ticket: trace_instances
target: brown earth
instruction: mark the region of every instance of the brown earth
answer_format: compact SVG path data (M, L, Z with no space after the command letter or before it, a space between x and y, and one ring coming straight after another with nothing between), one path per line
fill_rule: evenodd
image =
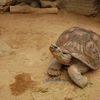
M100 100L100 68L99 68L95 71L90 71L84 75L88 77L89 80L86 88L82 89L76 86L70 79L67 74L67 71L64 69L62 69L62 75L57 77L61 81L59 82L50 82L46 80L53 77L48 76L47 71L48 66L53 57L50 52L48 48L49 48L50 44L55 42L60 34L65 30L71 27L75 26L79 26L84 28L88 28L94 31L98 34L100 34L100 17L90 17L80 16L72 14L69 14L61 11L58 15L51 14L11 14L7 13L3 14L0 14L0 40L7 42L12 48L13 52L12 54L5 56L0 58L0 100ZM16 80L15 79L16 75L20 75L23 73L27 73L31 75L31 76L30 80L35 81L37 85L33 88L30 90L29 88L26 92L19 94L17 95L19 96L12 95L10 87ZM62 81L63 79L68 81ZM18 84L22 84L22 82L20 83Z

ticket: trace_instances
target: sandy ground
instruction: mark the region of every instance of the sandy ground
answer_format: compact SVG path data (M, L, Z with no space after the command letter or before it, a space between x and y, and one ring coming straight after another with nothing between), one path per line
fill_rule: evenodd
M60 82L50 82L46 80L53 77L48 76L47 71L48 66L53 57L48 49L51 43L55 43L55 42L60 34L65 30L71 27L75 26L79 26L84 28L88 28L94 31L98 34L100 34L100 17L90 17L80 16L72 14L67 14L63 12L61 12L57 15L51 14L52 15L46 14L11 14L7 13L3 14L0 14L0 40L4 41L9 44L12 48L13 53L0 58L0 100L100 100L100 68L95 71L90 71L84 75L87 76L89 80L87 87L83 89L80 88L75 85L71 80L67 74L67 70L63 69L62 70L62 75L56 77L61 79ZM17 75L21 76L24 72L26 76L27 75L31 74L30 75L31 78L27 78L29 82L31 81L35 81L36 85L29 87L31 86L26 84L26 91L19 93L21 92L16 89L18 95L14 95L12 92L11 85L15 83L16 79L15 79ZM19 84L20 84L24 83L19 81L18 80ZM62 79L66 80L64 83Z

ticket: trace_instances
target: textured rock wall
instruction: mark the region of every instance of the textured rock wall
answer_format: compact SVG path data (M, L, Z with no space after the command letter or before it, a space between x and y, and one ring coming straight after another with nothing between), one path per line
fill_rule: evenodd
M8 0L0 0L0 5L4 5L7 1Z
M31 2L35 1L39 2L39 0L0 0L0 5L5 5L10 2L15 3L20 3L24 2L28 4L32 3Z
M89 15L90 15L98 13L100 4L100 0L61 0L60 4L60 8L62 8L68 12L75 13L76 14Z
M87 15L91 15L95 14L99 12L100 4L100 0L0 0L0 6L5 5L11 1L13 1L12 4L18 4L24 1L25 3L31 5L31 2L33 6L35 2L32 1L37 1L38 2L40 6L45 8L46 7L58 7L67 11L68 12L78 14ZM1 6L0 9L3 9Z
M11 1L14 1L12 0L0 0L0 4L1 6L6 4Z

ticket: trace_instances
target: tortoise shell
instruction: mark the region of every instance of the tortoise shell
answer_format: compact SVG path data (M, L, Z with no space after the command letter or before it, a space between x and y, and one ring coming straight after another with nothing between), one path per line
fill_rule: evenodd
M58 39L56 43L56 45L60 47L60 48L68 53L69 53L74 57L81 61L92 69L97 69L100 65L100 39L99 35L98 35L94 32L90 30L85 29L78 27L73 27L63 32Z

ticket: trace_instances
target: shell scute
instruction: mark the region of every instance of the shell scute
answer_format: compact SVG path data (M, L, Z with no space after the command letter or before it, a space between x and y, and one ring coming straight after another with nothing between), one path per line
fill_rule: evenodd
M65 50L67 50L65 51L71 54L71 55L81 61L88 66L93 69L97 69L100 65L100 36L98 35L94 32L90 30L85 29L78 27L75 27L71 28L63 32L58 39L56 43L58 46Z

